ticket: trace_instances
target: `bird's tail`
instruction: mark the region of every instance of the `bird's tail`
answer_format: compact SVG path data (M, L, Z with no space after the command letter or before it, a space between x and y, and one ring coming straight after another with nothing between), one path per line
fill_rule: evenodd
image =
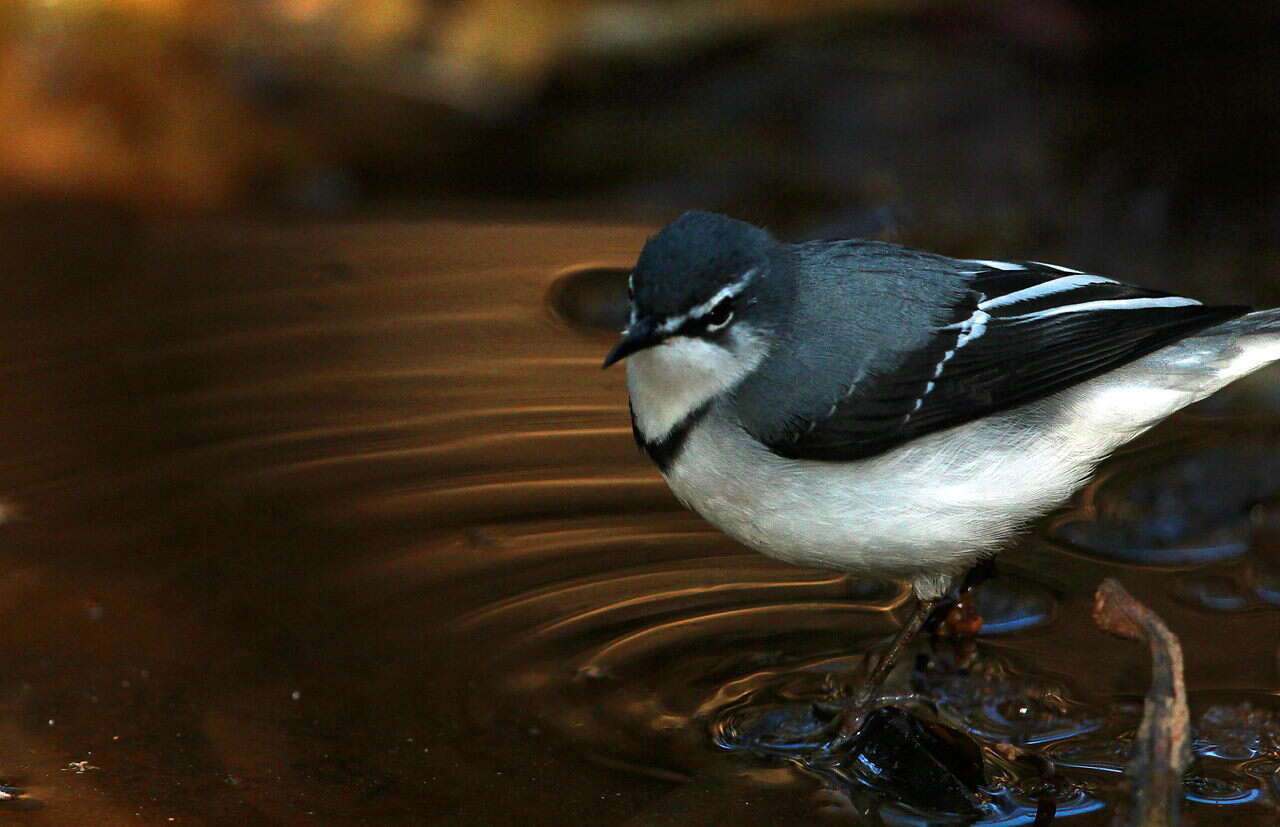
M1245 335L1268 333L1280 333L1280 307L1278 307L1249 313L1228 322L1219 327L1228 327L1235 326Z
M1207 329L1187 341L1193 347L1215 351L1217 366L1222 385L1251 373L1273 362L1280 361L1280 307L1252 312Z

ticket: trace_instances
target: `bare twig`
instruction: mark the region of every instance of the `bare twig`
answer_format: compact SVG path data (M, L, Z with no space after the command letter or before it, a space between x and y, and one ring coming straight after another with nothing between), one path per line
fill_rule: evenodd
M1148 642L1152 658L1152 682L1145 699L1143 715L1126 772L1132 790L1128 808L1119 812L1114 823L1126 827L1175 827L1181 822L1182 778L1191 761L1189 714L1186 699L1181 648L1177 638L1154 612L1134 599L1116 580L1108 578L1099 586L1095 598L1094 619L1101 629L1123 637Z

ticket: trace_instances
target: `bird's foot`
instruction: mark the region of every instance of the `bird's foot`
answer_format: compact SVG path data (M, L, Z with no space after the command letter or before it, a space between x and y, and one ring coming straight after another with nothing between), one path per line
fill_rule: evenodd
M818 757L829 758L846 753L857 738L865 723L868 715L873 711L873 707L861 707L844 710L834 721L831 736L815 750Z
M815 755L828 759L833 757L847 754L858 739L869 717L885 707L910 704L915 698L913 694L882 693L879 686L864 685L850 699L838 703L830 702L814 706L832 717L826 729L826 740L815 750Z

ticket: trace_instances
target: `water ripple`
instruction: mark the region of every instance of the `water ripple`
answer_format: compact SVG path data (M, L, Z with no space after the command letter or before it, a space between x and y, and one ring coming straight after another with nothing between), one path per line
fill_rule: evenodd
M346 229L341 238L248 228L166 240L143 237L124 283L85 282L89 300L51 320L29 295L0 308L6 323L5 491L21 518L3 521L5 651L0 785L21 785L66 823L125 823L147 801L174 806L135 819L296 821L301 800L332 824L397 823L405 814L521 814L614 823L806 823L831 811L892 824L927 824L930 817L878 792L848 768L816 767L805 755L910 607L905 587L781 565L746 551L682 508L631 441L621 372L598 370L609 337L625 318L625 269L648 228L443 222ZM987 772L979 824L1030 824L1039 798L1052 793L1062 819L1108 807L1124 795L1121 776L1149 667L1141 648L1103 638L1087 608L1098 575L1117 573L1182 634L1196 706L1198 773L1187 794L1201 823L1272 824L1276 802L1277 559L1258 518L1280 482L1275 422L1200 419L1160 431L1151 443L1111 462L1074 508L1051 521L1042 558L988 583L974 600L986 623L977 642L923 644L888 686L896 700L927 720L949 724L977 743ZM1051 791L1035 767L997 748L1010 746L1055 765ZM86 777L61 771L72 761L89 760L104 771Z

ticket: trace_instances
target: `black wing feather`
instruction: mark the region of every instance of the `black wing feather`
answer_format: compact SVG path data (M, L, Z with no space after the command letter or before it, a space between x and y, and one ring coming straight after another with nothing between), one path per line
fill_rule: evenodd
M1243 314L1248 308L1182 304L1164 307L1157 303L1051 312L1056 308L1122 300L1171 298L1169 294L1025 262L1020 270L983 270L973 276L971 293L953 307L952 322L937 329L927 346L902 355L895 367L881 375L860 377L820 416L793 421L783 436L768 443L772 451L786 457L838 461L865 458L931 432L1034 401L1115 368L1209 326Z

